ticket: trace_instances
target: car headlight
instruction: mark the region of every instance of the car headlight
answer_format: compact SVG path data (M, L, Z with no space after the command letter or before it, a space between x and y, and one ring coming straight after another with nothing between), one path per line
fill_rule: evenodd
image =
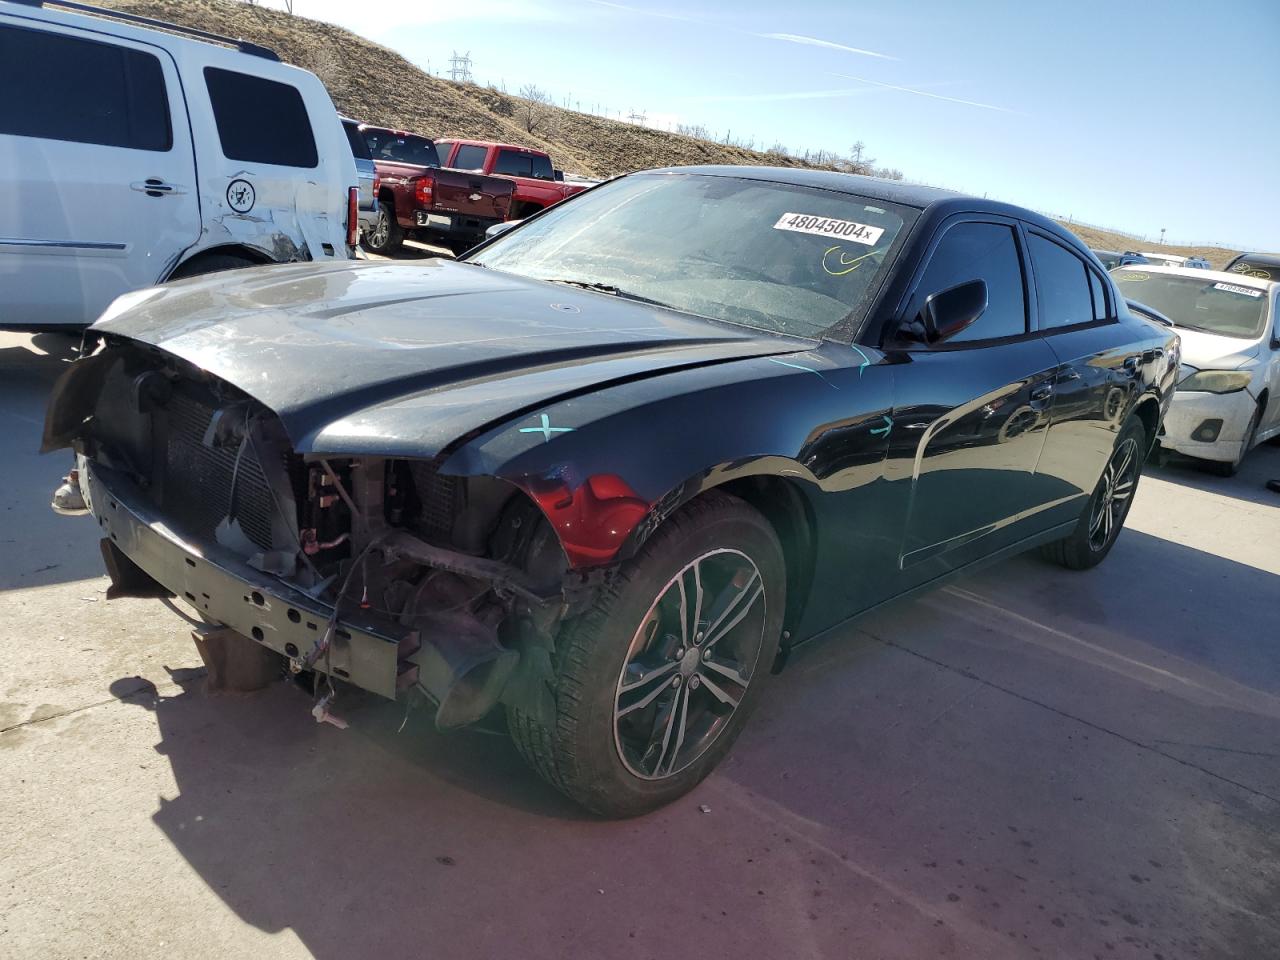
M1205 370L1194 373L1176 386L1179 391L1195 391L1222 394L1237 392L1248 386L1252 379L1252 374L1247 371L1223 371Z

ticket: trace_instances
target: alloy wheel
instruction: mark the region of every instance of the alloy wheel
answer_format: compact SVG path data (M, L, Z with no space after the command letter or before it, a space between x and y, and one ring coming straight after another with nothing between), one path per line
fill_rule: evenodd
M387 242L389 234L389 217L385 208L381 208L372 230L368 233L367 238L369 245L377 250L383 248Z
M1091 549L1101 551L1117 533L1125 514L1136 484L1139 462L1137 441L1130 437L1124 440L1114 452L1100 480L1089 522L1089 544Z
M630 772L641 779L661 780L680 772L702 755L726 728L747 691L763 645L767 600L761 573L752 558L737 550L719 549L705 553L685 565L662 589L642 620L632 640L615 690L614 735L619 757Z

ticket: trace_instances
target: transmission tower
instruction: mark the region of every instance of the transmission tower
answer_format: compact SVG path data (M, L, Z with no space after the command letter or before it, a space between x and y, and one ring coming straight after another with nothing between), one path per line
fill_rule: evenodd
M647 118L647 113L643 111L637 111L633 109L631 113L628 115L628 119L634 123L639 124L643 124Z
M450 79L455 82L468 83L473 83L471 69L472 61L468 52L460 56L455 49L449 61L450 66L449 71Z

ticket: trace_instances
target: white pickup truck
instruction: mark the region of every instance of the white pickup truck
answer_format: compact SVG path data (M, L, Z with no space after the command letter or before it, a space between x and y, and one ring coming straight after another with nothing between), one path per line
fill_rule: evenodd
M315 74L281 63L272 51L246 42L81 3L0 0L0 305L0 329L41 330L85 327L120 294L174 279L257 264L351 258L358 238L357 174L352 152L329 94Z

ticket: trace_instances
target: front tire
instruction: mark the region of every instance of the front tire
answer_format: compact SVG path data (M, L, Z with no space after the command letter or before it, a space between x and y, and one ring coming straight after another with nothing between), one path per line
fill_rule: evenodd
M554 718L543 718L514 706L508 709L509 728L519 750L540 775L587 809L610 818L643 814L684 795L706 777L732 746L756 702L778 648L785 605L785 559L775 533L764 517L737 498L713 491L692 502L667 521L633 559L624 564L588 612L561 627L553 660Z
M1121 429L1108 462L1073 531L1066 537L1040 547L1043 557L1069 569L1084 570L1096 566L1106 557L1118 537L1136 492L1148 447L1145 429L1137 417L1131 417Z

